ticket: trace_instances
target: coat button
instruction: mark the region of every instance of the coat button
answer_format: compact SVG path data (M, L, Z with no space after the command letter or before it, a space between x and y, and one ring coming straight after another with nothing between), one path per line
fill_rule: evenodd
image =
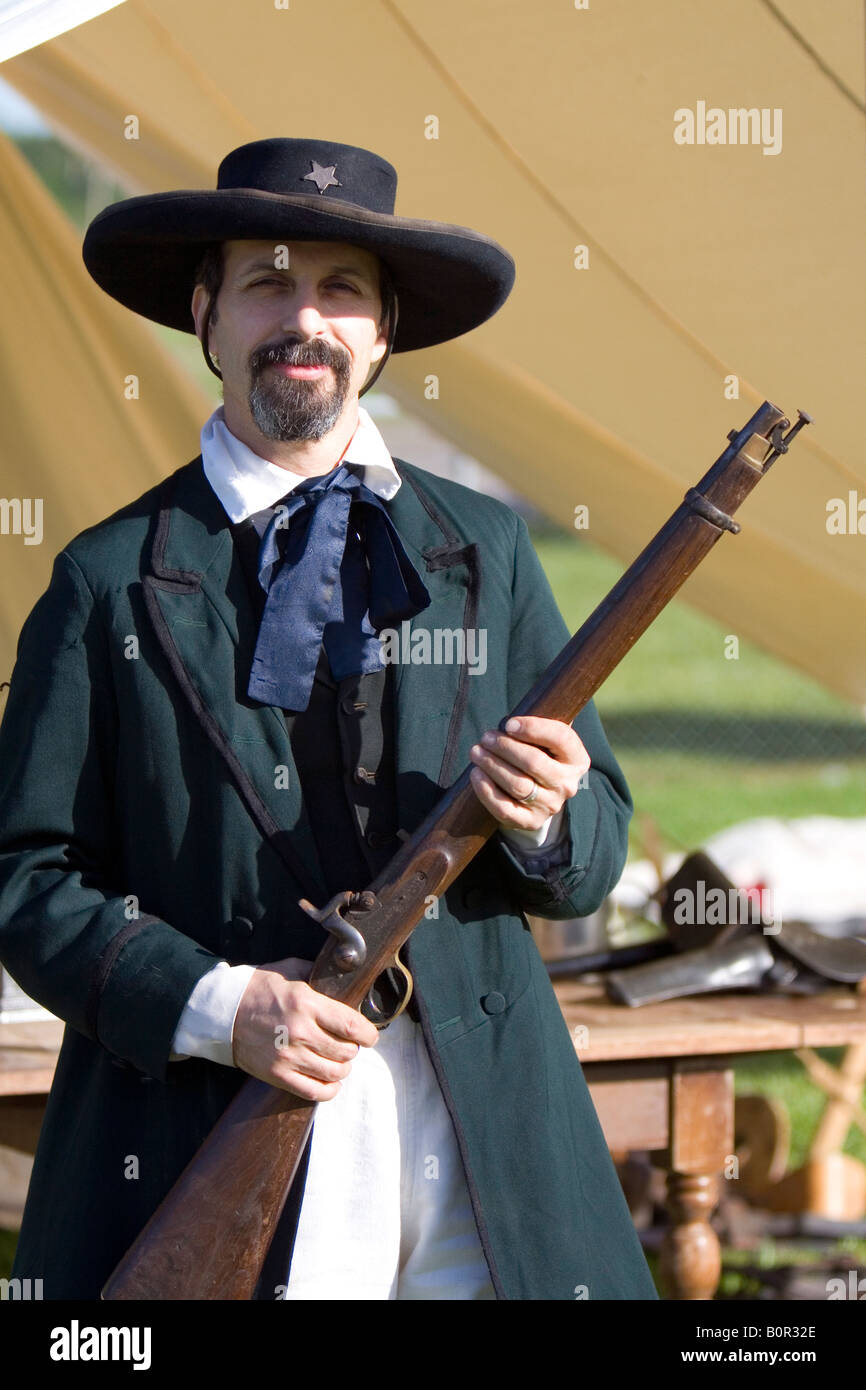
M396 838L393 834L380 832L373 830L367 832L365 837L368 844L374 848L383 848L391 844Z
M236 935L243 938L249 938L253 936L255 929L251 920L245 917L237 917L233 919L233 929Z
M484 1011L488 1014L493 1015L501 1013L506 1009L507 1002L504 996L499 992L493 991L482 998L481 1005Z
M484 898L484 893L482 889L478 887L472 887L465 890L463 894L463 901L464 905L470 908L476 908L482 905Z

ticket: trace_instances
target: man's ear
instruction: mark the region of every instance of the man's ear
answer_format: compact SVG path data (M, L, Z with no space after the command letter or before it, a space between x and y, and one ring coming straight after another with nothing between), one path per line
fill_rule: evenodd
M197 284L194 289L191 304L191 309L194 319L197 337L202 341L202 334L204 318L209 302L209 295L203 284Z
M379 362L387 350L388 340L386 333L382 332L377 339L371 352L371 364Z
M371 356L371 363L378 363L387 351L390 338L395 329L399 314L399 302L392 285L392 296L390 312L382 317L379 324L379 332Z

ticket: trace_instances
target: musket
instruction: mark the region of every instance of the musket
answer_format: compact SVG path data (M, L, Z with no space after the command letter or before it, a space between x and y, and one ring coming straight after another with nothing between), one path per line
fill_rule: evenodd
M311 1130L316 1104L251 1077L243 1085L107 1282L101 1296L106 1300L250 1300ZM775 405L765 401L741 430L729 432L729 444L696 487L689 488L680 506L514 709L499 722L501 731L510 717L532 714L570 724L723 533L740 531L732 515L810 417L801 411L794 426ZM407 1003L409 981L397 953L431 904L461 873L497 828L497 822L476 796L467 767L365 891L341 891L320 909L301 898L300 905L330 933L308 980L311 987L353 1008L365 1007L373 1021L388 1022L388 1013L375 1005L371 992L382 977L394 980L400 971L406 985L392 1017Z

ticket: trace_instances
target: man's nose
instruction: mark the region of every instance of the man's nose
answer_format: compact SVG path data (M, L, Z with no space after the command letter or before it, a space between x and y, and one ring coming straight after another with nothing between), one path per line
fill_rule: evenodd
M287 298L283 311L281 326L286 333L295 333L304 340L312 338L321 332L323 325L323 320L315 300L309 295L297 294Z

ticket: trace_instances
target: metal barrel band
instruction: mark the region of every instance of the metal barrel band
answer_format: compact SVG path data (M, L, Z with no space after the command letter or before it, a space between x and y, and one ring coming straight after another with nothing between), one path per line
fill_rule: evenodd
M740 525L724 512L712 503L701 493L694 488L690 488L685 494L684 501L698 514L721 530L727 530L735 534L740 532Z

